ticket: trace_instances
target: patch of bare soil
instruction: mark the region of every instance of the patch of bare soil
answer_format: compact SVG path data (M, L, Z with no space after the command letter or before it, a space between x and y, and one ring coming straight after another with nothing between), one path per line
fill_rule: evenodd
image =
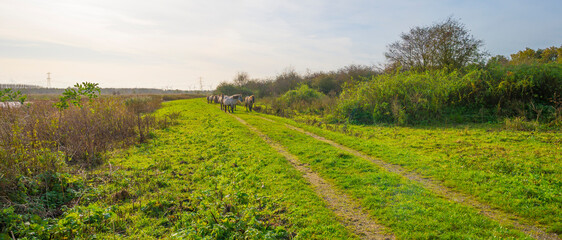
M452 201L475 208L479 213L488 217L505 225L512 225L517 229L536 239L560 239L558 235L554 233L548 233L540 228L529 223L521 217L500 210L492 207L477 200L474 196L459 192L447 187L440 185L436 180L426 177L414 172L409 171L398 165L385 162L379 159L374 158L364 153L339 144L325 138L288 124L283 124L287 127L294 130L308 135L320 141L325 142L337 148L350 153L356 156L367 160L390 172L395 173L413 181L420 183L426 188L440 196ZM265 120L275 122L269 118L259 117Z
M329 207L338 217L341 222L363 239L395 239L394 235L387 233L389 232L384 226L377 224L375 220L357 203L349 197L336 189L308 167L308 165L300 162L297 157L289 153L283 146L269 138L269 137L239 117L231 115L259 136L273 148L283 155L296 169L302 173L304 178L312 184L317 195L321 196L326 202Z

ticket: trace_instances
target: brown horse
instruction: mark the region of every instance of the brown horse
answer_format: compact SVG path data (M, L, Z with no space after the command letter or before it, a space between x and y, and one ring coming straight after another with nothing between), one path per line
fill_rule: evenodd
M247 96L244 100L245 108L246 106L246 111L250 111L251 113L255 100L255 99L254 95L250 95L252 96Z

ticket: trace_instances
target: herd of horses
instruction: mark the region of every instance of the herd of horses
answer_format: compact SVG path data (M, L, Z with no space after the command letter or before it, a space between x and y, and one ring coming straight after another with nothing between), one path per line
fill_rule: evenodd
M246 110L251 112L255 101L255 99L254 95L248 96L244 98L243 98L242 94L236 94L231 96L223 95L225 94L222 94L218 95L212 95L207 97L207 102L208 104L215 103L219 103L222 111L234 113L234 110L236 110L236 106L238 102L241 102L245 104Z

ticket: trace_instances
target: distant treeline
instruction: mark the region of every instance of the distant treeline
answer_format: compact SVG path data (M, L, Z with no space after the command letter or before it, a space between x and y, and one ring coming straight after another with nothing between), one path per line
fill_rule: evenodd
M8 88L13 89L34 89L41 88L43 87L35 85L21 84L0 84L0 89L4 89Z
M204 91L182 90L167 90L151 88L101 88L101 94L106 95L120 95L143 94L204 94L212 91ZM63 88L47 88L35 85L17 84L0 84L0 89L6 89L8 88L16 90L20 90L22 94L54 94L58 95L62 94L66 90Z
M235 77L233 83L227 82L223 82L218 85L214 93L218 94L223 93L229 95L240 93L244 95L254 95L259 98L276 96L280 96L291 90L298 88L300 85L305 84L318 91L324 94L334 96L339 95L345 85L381 74L382 70L376 66L354 65L350 65L334 71L308 73L304 75L300 75L294 69L287 69L282 73L272 78L258 79L251 79L247 72L240 72Z

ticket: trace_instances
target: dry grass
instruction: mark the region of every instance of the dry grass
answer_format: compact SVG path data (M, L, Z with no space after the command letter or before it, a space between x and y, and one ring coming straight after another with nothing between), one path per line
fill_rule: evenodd
M72 106L61 111L53 106L53 101L36 101L20 108L4 108L0 109L0 178L0 205L21 201L25 197L34 193L26 192L25 179L35 179L47 174L68 172L71 166L87 168L103 163L106 152L116 148L126 147L139 141L145 141L151 130L157 127L165 127L173 123L178 114L170 114L161 119L156 119L151 113L161 106L162 97L139 97L135 98L113 97L105 97L89 102L83 100L83 107Z

